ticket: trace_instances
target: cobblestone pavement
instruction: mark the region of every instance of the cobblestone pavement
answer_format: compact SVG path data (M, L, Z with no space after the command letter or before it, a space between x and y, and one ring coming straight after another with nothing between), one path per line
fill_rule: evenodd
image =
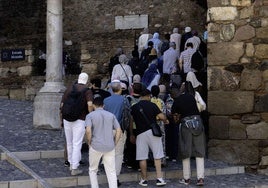
M0 144L12 152L21 151L57 150L62 150L64 147L64 138L61 131L49 130L43 130L35 129L32 124L33 102L27 101L18 101L14 100L0 99ZM206 177L205 180L206 187L268 187L268 176L246 173L244 174L213 176ZM39 160L23 161L26 165L43 178L58 177L62 177L71 176L68 168L64 167L64 158L59 158L57 159L45 159ZM22 180L31 179L31 177L10 164L6 161L0 161L0 181ZM205 168L222 167L229 165L222 162L217 162L206 159L205 164ZM88 172L88 155L87 151L83 151L82 159L86 164L80 167L84 170L83 176L86 176ZM177 179L167 179L167 187L185 187L184 185L180 185ZM162 170L175 169L181 169L181 162L174 163L169 162L167 167ZM134 187L140 187L137 182L123 182L121 187ZM123 166L122 173L134 172L134 171ZM148 187L156 187L154 181L149 181ZM187 187L195 187L195 181L193 177L193 184ZM109 187L105 184L100 186L102 188ZM149 167L148 170L153 171L154 167ZM78 188L84 188L90 186L78 186ZM193 167L195 164L193 161L192 163ZM104 173L102 169L100 173Z

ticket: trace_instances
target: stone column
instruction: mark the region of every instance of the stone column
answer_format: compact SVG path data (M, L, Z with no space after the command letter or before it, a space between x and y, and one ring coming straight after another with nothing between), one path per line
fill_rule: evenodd
M60 105L61 97L65 89L62 79L62 16L62 0L47 0L47 51L46 74L46 81L44 85L40 90L36 97L35 96L34 104L33 125L38 128L55 129L59 129L60 127L59 109Z

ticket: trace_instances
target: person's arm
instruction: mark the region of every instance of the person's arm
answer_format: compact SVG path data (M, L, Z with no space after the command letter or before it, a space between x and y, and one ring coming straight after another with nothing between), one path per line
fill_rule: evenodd
M93 111L93 102L91 101L89 101L87 102L88 110L89 113Z
M115 137L115 144L116 146L121 136L122 132L121 128L117 128L116 130Z
M183 70L182 67L183 64L182 55L179 59L179 66L180 70Z
M90 148L91 144L91 140L92 136L91 126L86 126L86 136L88 141L88 145Z

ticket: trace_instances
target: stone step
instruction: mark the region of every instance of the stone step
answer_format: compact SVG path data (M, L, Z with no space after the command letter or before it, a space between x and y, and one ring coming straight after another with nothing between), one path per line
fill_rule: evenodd
M81 176L71 176L70 173L69 168L64 166L63 150L39 151L15 152L9 152L4 149L1 150L5 151L1 153L0 167L10 169L14 174L21 173L15 180L13 174L11 179L0 177L0 188L25 188L48 187L67 187L88 186L90 183L88 173L88 164L87 153L82 154L85 165L80 165L84 172ZM206 159L205 162L205 177L213 176L241 174L245 174L245 168L242 166L233 166L221 162L217 162ZM164 178L170 180L178 179L182 177L182 169L181 162L173 162L169 161L166 167L163 167ZM121 176L120 174L119 178L121 182L137 182L140 178L140 174L137 170L129 169L123 164ZM107 181L103 168L100 168L99 176L98 177L99 183L105 185ZM155 180L155 170L153 166L148 165L148 180ZM192 160L192 177L196 177L195 166L195 162ZM16 166L16 168L20 169L19 171L11 167L6 167L9 166ZM5 174L1 174L1 176L5 176Z

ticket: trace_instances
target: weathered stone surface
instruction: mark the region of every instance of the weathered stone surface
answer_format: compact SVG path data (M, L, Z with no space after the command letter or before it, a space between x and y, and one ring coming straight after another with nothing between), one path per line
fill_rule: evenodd
M262 75L264 82L268 81L268 70L264 70Z
M262 6L260 9L260 16L267 17L268 15L268 6Z
M91 59L91 55L89 54L84 53L84 54L81 55L81 61L86 62L90 60Z
M220 65L226 65L236 63L240 62L239 61L240 57L242 57L244 53L244 43L242 42L221 42L223 43L211 44L208 47L209 52L208 53L208 61L211 66Z
M239 27L236 32L234 37L234 41L241 41L250 39L254 37L255 37L255 30L252 26L248 25L240 27Z
M254 12L253 6L249 6L251 7L246 7L241 10L240 13L240 19L243 19L248 18L252 16L253 16Z
M9 93L10 99L21 100L25 100L25 89L10 89Z
M251 5L251 0L231 0L230 4L233 6L247 6Z
M259 164L261 166L267 166L268 164L268 156L262 156L261 161Z
M263 148L268 147L268 139L264 140L260 140L258 144L259 147Z
M264 148L263 148L261 152L261 153L263 156L268 155L268 147Z
M32 66L22 66L24 67L19 67L17 70L18 75L21 76L26 76L31 75L32 71Z
M31 55L27 56L27 61L28 63L32 63L36 60L35 59L34 55Z
M258 159L259 152L258 147L258 141L248 140L210 140L208 146L209 146L208 151L208 157L213 160L218 160L233 164L255 164L259 162Z
M224 69L227 71L229 71L233 73L242 73L242 72L244 68L244 66L240 64L231 64L233 65L226 66Z
M229 139L246 139L246 125L244 124L239 120L235 119L231 119L230 121L229 132Z
M8 76L9 68L0 68L0 77L7 77Z
M237 76L237 74L224 70L216 68L212 68L208 69L208 89L211 90L218 90L222 89L226 91L233 91L239 88L239 84L240 80L239 76Z
M253 57L255 50L254 45L251 43L247 43L246 46L246 55L249 57Z
M261 27L267 27L268 25L268 18L262 18L261 21Z
M97 64L96 63L93 63L89 64L84 64L82 70L82 71L86 72L90 72L91 73L90 76L93 77L97 74Z
M258 44L260 45L256 45L255 57L256 56L258 58L265 59L263 58L268 58L268 52L267 54L268 48L268 44Z
M249 24L255 28L261 27L261 19L257 17L253 17L252 19L251 17Z
M242 116L241 121L243 124L252 124L260 122L261 120L260 114L246 114Z
M261 86L262 80L262 75L260 70L254 70L244 69L241 75L241 79L240 88L243 90L255 90Z
M7 89L0 89L0 96L8 96L9 90Z
M264 60L261 62L260 69L262 71L268 70L268 60Z
M236 7L213 7L208 10L210 15L211 20L214 21L222 21L220 20L224 21L233 20L238 16L238 12Z
M268 122L268 112L263 112L265 113L261 113L261 117L264 121Z
M209 119L209 138L212 139L229 139L229 117L227 116L211 116Z
M260 96L258 96L256 98L255 106L254 110L257 112L268 112L268 94Z
M264 122L260 122L260 123L249 125L248 125L246 129L247 133L248 139L268 139L268 123Z
M257 28L256 31L256 37L259 38L268 38L268 27L260 27L262 28Z
M229 5L227 4L226 4L226 0L207 0L208 7L218 7L224 5Z
M208 94L208 108L210 113L213 114L224 115L228 115L244 113L248 113L253 111L254 99L254 92L246 91L238 91L234 92L224 91L210 91Z
M229 24L227 25L223 25L222 29L221 30L220 36L223 41L229 41L233 39L235 31L235 25L233 24Z

